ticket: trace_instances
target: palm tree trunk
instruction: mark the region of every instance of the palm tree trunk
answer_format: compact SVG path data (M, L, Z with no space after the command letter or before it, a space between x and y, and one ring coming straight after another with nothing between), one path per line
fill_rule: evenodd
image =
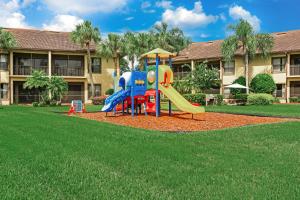
M120 75L120 69L119 62L119 58L117 55L116 59L116 63L115 63L117 75L118 78Z
M88 61L88 63L89 75L91 87L91 99L93 99L95 95L94 84L94 82L92 74L92 63L91 58L90 47L88 43L87 47Z
M249 57L248 52L246 52L245 57L245 73L246 85L247 89L246 87L246 93L249 94Z

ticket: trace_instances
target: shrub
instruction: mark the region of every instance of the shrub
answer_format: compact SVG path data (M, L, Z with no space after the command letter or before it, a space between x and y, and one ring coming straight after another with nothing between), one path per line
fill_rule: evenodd
M233 84L237 83L238 84L245 86L246 85L246 81L245 77L242 76L238 77L235 81L234 79ZM244 93L246 92L245 90L247 89L232 89L234 88L230 89L230 93L234 95L235 97L235 95Z
M259 94L250 94L248 97L247 103L250 105L268 105L273 104L273 103L275 100L273 96L269 94L261 93L257 93Z
M223 104L224 96L219 94L215 97L217 97L217 105L222 105Z
M51 101L50 104L51 107L53 107L57 105L57 102L55 101Z
M272 94L276 89L276 85L272 76L268 74L257 74L252 80L250 84L250 86L254 93L263 93Z
M248 96L248 94L237 94L233 97L236 99L247 102Z
M103 105L106 98L106 96L102 96L98 97L94 97L92 100L92 104L95 105Z
M114 89L110 88L111 89L106 90L105 95L112 95L114 93Z
M298 100L300 99L297 97L291 97L289 98L290 102L291 103L295 103L300 102Z
M40 107L45 107L46 105L46 103L45 102L41 102L37 105Z
M189 101L193 103L198 103L202 105L206 105L206 95L202 93L198 93L194 94L184 94L183 96Z
M33 102L32 105L34 107L38 107L39 105L39 103L37 102Z

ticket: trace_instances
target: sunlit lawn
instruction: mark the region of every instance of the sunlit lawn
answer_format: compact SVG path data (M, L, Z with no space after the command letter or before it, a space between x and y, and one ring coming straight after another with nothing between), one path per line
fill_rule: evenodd
M59 114L52 111L67 111L69 107L53 108L39 108L12 106L0 109L0 193L1 199L181 199L300 199L300 122L294 122L254 126L216 131L187 134L173 134L129 128ZM99 108L91 105L88 110L93 111Z

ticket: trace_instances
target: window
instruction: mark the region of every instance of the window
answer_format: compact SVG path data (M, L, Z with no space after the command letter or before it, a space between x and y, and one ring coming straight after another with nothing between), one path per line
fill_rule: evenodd
M272 59L273 73L281 73L285 72L286 57L285 59L285 57L281 57L279 58L274 58Z
M235 74L235 65L234 61L230 62L225 62L224 65L224 75L230 75L228 76L233 75Z
M293 97L300 97L300 81L294 81L290 82L290 96Z
M84 70L83 65L84 61L83 56L75 56L57 55L53 55L52 60L52 71L53 75L64 76L83 76L84 74Z
M92 67L91 65L92 69L92 73L102 74L100 73L102 73L101 64L101 59L99 58L92 58Z
M224 75L234 75L235 73L235 62L233 61L231 62L225 62L224 65Z
M0 86L0 99L8 99L8 84L5 83L1 83Z
M0 54L0 70L8 70L8 55L4 54Z
M102 96L101 95L101 84L94 84L95 96L96 97ZM89 100L92 94L91 86L89 83L88 88L88 94Z
M33 70L39 70L44 71L47 75L48 73L48 55L46 54L39 54L21 53L15 53L14 56L14 74L17 75L29 75L31 74Z
M285 95L285 84L276 84L276 89L274 93L274 96L277 97L284 97Z

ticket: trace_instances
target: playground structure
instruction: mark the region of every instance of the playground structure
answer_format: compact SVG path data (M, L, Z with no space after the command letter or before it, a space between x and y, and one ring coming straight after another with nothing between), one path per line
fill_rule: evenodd
M169 99L169 115L171 115L171 102L180 110L187 113L196 114L205 112L204 108L199 106L194 105L189 102L178 92L172 86L173 81L172 58L175 55L162 49L156 49L141 56L144 58L144 71L137 71L125 72L119 79L119 86L121 89L110 96L105 100L105 104L102 110L103 112L120 111L125 112L125 108L128 113L130 107L132 116L141 112L143 106L145 115L149 113L155 113L156 117L159 117L161 112L160 103L160 95L163 94ZM164 58L169 60L169 65L160 65L160 58ZM148 66L148 59L155 59L155 65L151 66Z

